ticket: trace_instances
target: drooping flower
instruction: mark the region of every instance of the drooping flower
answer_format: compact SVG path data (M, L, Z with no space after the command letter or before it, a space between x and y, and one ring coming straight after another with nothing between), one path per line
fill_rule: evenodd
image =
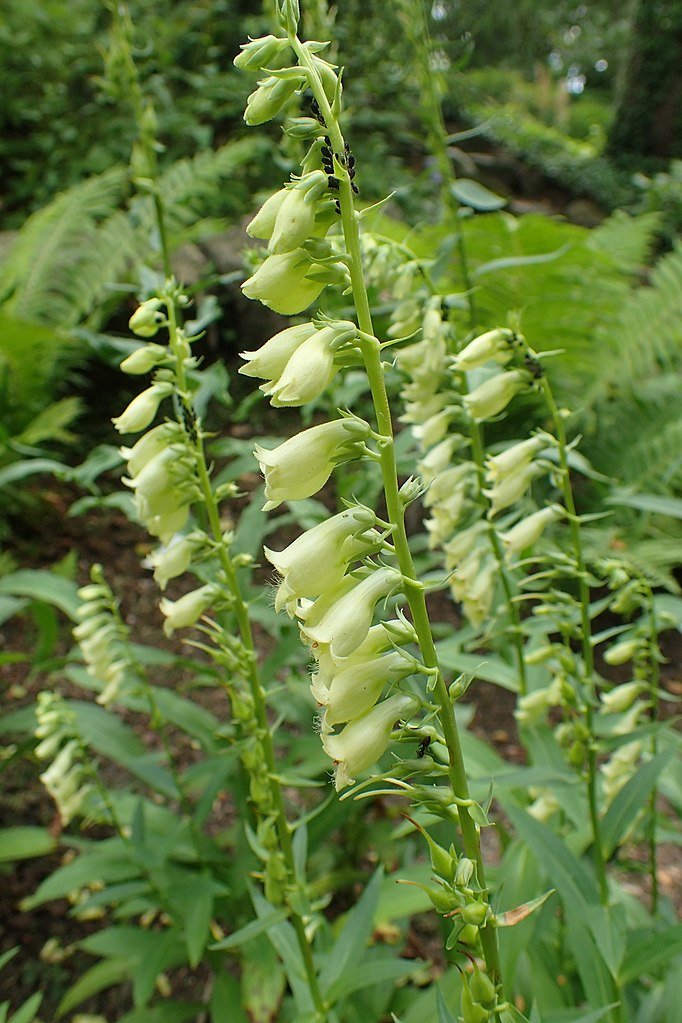
M543 473L542 467L530 461L515 471L503 477L489 489L483 489L483 493L489 500L491 504L488 514L491 517L515 503L523 496L530 486L533 479Z
M515 394L525 386L528 379L527 374L520 370L512 370L496 374L486 380L468 394L464 395L463 402L471 418L477 423L492 418L505 409Z
M159 382L152 385L137 395L120 415L112 420L115 427L120 433L133 433L141 431L147 428L156 416L160 404L163 399L171 394L173 389L172 384L165 382Z
M264 551L266 557L282 577L275 600L275 609L279 611L286 606L289 612L297 599L304 597L313 598L325 591L335 588L341 582L349 562L370 551L379 534L370 531L376 520L374 513L368 508L352 507L330 518L306 531L281 552L272 551L265 546Z
M323 731L329 730L335 725L356 719L377 703L386 685L405 677L414 670L408 659L395 650L376 658L352 665L338 672L333 678L331 685L324 693L318 685L315 690L316 699L325 707L322 725Z
M195 624L207 608L211 605L217 594L217 587L212 584L206 584L186 594L174 602L163 597L160 603L160 609L166 620L164 624L164 632L168 637L177 629L186 628Z
M316 265L304 249L299 248L280 254L269 255L250 278L242 284L242 291L246 297L258 300L271 309L283 315L294 315L309 307L325 287L325 282L307 276Z
M335 785L337 792L354 783L355 777L375 763L387 748L392 730L397 720L409 717L418 707L417 700L407 695L397 694L382 702L348 724L337 734L323 733L321 737L324 750L335 761Z
M393 568L382 568L373 571L362 580L343 581L336 590L326 593L307 610L301 630L307 641L312 644L328 645L333 655L340 657L349 656L363 641L369 632L376 603L382 597L398 591L402 582L402 575Z
M494 483L506 476L517 471L531 462L538 451L547 446L547 441L540 436L536 435L526 440L512 445L499 454L494 456L489 455L486 459L486 475L489 481Z
M154 578L160 589L164 590L169 581L183 574L188 570L197 551L206 540L206 536L197 530L183 536L174 536L167 545L163 545L152 553L148 559L148 566L154 569Z
M359 454L362 443L369 434L369 426L359 420L344 418L310 428L284 442L274 449L266 449L256 444L255 453L265 477L265 489L266 503L262 510L271 510L284 501L298 500L312 496L327 482L334 466Z
M565 512L560 506L549 506L534 513L523 519L506 532L499 535L505 550L506 557L510 560L525 549L532 547L540 538L547 526L561 518Z
M278 78L269 75L259 83L257 89L249 95L244 114L244 120L248 126L255 126L266 123L277 115L299 85L303 79L302 75L298 77Z

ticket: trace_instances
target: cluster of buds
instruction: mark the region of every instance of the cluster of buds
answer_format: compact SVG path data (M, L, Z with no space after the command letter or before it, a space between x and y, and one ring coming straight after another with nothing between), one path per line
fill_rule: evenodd
M51 760L50 764L39 777L57 806L62 824L66 825L77 815L85 813L95 793L92 778L92 770L87 767L87 753L77 734L73 713L61 697L54 693L43 691L38 696L36 707L37 728L34 735L40 740L35 751L39 760Z
M104 577L101 567L95 564L91 571L91 583L81 588L77 593L81 602L77 612L78 623L73 630L73 634L80 647L88 673L98 688L97 701L107 707L117 699L135 674L135 668L131 660L127 629L120 616L115 598Z

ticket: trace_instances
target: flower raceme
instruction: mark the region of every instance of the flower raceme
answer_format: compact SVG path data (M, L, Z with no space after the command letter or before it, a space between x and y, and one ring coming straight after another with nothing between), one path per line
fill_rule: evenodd
M257 444L255 448L255 455L265 476L265 490L266 502L262 510L272 510L284 501L300 500L311 496L321 489L328 480L335 465L358 456L370 432L369 425L356 418L344 418L310 428L284 442L274 449L266 449Z

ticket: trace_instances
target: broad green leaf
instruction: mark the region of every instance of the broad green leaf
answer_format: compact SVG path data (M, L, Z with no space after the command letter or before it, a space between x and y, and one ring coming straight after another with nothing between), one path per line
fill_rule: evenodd
M326 996L345 974L352 975L352 970L364 956L368 941L373 931L373 921L380 894L383 874L379 869L373 876L355 907L347 914L334 945L327 955L325 963L320 974L320 988Z
M584 916L585 910L590 917L590 910L596 910L595 905L581 908L568 904L566 908L566 941L574 957L587 1002L592 1006L603 1007L612 1003L617 997L612 975L603 955L599 940L594 937L591 928L592 921Z
M48 473L53 473L57 476L66 476L69 470L64 464L52 459L35 458L33 459L23 459L0 469L0 488L27 478L32 475Z
M589 904L599 904L599 895L595 879L582 862L572 854L564 843L545 825L534 819L515 803L505 800L504 807L517 831L532 851L539 864L557 888L565 904L572 907L577 913L585 914Z
M249 1023L242 1008L239 984L236 978L225 972L219 972L214 979L213 987L210 1004L210 1023Z
M210 925L212 917L215 892L210 877L205 875L197 877L182 885L173 885L170 892L171 906L180 919L186 945L188 960L191 967L197 967L210 936Z
M672 758L673 750L666 750L650 761L640 766L637 771L618 793L609 807L602 823L602 836L604 855L609 860L637 817L645 807L648 798L655 787L659 777Z
M272 947L265 937L255 939L243 952L241 987L242 993L241 998L251 1023L269 1023L276 1019L286 986L285 975Z
M452 193L459 203L480 212L488 212L502 209L507 203L507 199L498 195L474 180L465 178L459 178L449 186Z
M90 968L69 988L59 1003L56 1015L58 1020L87 999L103 990L127 979L130 975L130 967L131 963L129 959L108 959Z
M23 598L17 598L5 595L0 595L0 626L9 619L22 610L27 604L27 600Z
M0 862L7 862L41 856L51 852L56 848L56 841L45 828L30 826L19 826L0 830Z
M586 921L594 938L600 954L607 966L613 978L617 978L622 964L626 949L626 923L624 906L616 904L607 908L601 905L589 907L589 913Z
M280 957L293 993L298 1013L302 1015L310 1014L314 1009L312 999L294 929L287 920L268 928L267 937ZM274 908L255 888L251 887L250 893L258 918L273 914Z
M479 656L462 652L456 639L448 639L437 644L437 649L440 662L445 669L458 673L464 673L486 681L494 683L512 692L519 692L518 672L499 658L491 655Z
M565 246L552 252L534 255L502 257L479 265L470 274L471 280L476 280L486 275L503 270L547 263L559 258L568 251L569 247Z
M85 848L74 861L59 868L42 882L33 894L21 902L22 910L29 911L45 902L64 897L74 890L95 881L104 883L119 882L139 877L141 869L132 861L130 851L119 838L104 841Z
M226 950L243 946L252 939L266 932L270 927L288 918L288 913L287 909L277 909L271 914L250 922L225 938L210 946L210 951Z
M617 1007L618 1003L615 1002L610 1005L594 1010L589 1010L576 1016L576 1009L562 1010L545 1017L543 1023L598 1023L603 1020Z
M8 1023L32 1023L36 1016L43 997L42 993L38 992L31 996L9 1019Z
M75 621L75 615L80 603L77 596L78 585L73 581L44 570L23 569L0 577L0 593L41 601L53 605Z
M421 965L418 961L401 959L394 956L384 956L368 957L368 961L357 964L349 971L330 989L329 997L332 1002L340 1000L358 991L363 990L375 984L407 978L417 970Z
M178 929L174 928L164 932L147 931L144 936L152 939L146 943L146 950L140 955L133 970L133 1001L136 1008L145 1006L153 993L157 977L168 968L186 962L184 944Z
M642 511L682 519L682 499L659 495L634 493L630 494L623 492L615 491L604 500L607 505L613 505L630 507Z
M439 987L437 993L438 1023L457 1023L457 1021L450 1010Z
M650 976L678 956L682 956L682 923L659 930L635 930L628 933L628 947L619 978L624 985L642 977Z

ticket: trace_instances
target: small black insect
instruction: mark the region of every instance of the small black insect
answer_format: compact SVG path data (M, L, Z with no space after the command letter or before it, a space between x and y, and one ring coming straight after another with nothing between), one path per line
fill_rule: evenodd
M354 193L354 194L358 195L359 193L359 189L357 185L353 182L351 180L351 187Z
M430 736L424 736L421 740L417 749L416 753L416 757L420 759L425 756L430 746L432 740Z
M312 98L310 105L310 110L312 115L318 122L324 126L326 126L326 123L323 117L316 99Z
M526 367L531 373L534 379L537 380L542 378L544 374L543 369L539 360L527 354L524 359L524 363Z
M328 186L330 190L335 191L339 191L339 181L334 175L328 175Z
M341 213L341 209L339 199L335 199L334 202L336 212L340 217Z

